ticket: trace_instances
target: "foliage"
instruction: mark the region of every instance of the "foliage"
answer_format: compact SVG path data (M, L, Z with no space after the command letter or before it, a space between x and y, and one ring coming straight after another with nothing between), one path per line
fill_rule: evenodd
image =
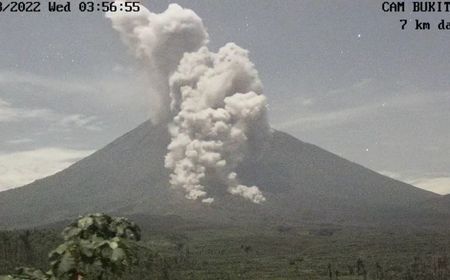
M208 224L204 225L196 223L183 225L179 220L168 220L160 217L138 216L132 217L143 229L143 240L139 242L138 256L139 264L119 277L108 274L103 277L109 280L126 279L132 280L153 279L290 279L330 279L330 270L333 279L346 280L399 280L450 280L450 230L433 231L417 230L401 228L397 230L390 229L351 227L341 227L330 236L317 234L322 228L337 228L332 225L305 225L301 227L291 227L289 231L280 232L278 227L268 228L257 228L219 227ZM26 262L25 247L20 236L25 235L24 231L0 232L0 274L11 272L14 266L33 266L44 271L48 271L47 254L59 244L63 243L57 231L47 229L43 230L31 230L29 238L31 248L33 252L33 262ZM83 280L96 278L89 273Z
M18 269L17 270L15 275L1 276L0 275L0 280L16 280L18 279L23 280L27 279L28 280L51 280L55 279L51 273L49 272L45 273L38 269L28 268L23 267Z
M129 241L136 241L140 240L140 229L133 223L124 218L113 218L103 214L92 214L81 218L77 221L69 226L63 231L64 243L50 253L50 263L53 273L59 278L64 279L75 274L87 275L94 274L101 274L111 272L112 274L121 275L127 268L136 263L134 243Z
M136 224L124 218L116 218L103 214L91 214L82 217L64 229L63 233L64 243L60 245L49 254L50 269L47 273L37 270L26 268L22 268L17 271L16 275L8 276L4 279L31 279L35 280L48 279L72 279L82 277L86 277L96 279L102 279L109 274L120 276L126 270L137 263L137 248L135 242L140 240L140 229Z

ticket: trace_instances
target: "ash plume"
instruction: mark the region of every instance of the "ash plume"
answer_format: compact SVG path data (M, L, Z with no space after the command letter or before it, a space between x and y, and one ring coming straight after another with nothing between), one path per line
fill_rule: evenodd
M157 99L159 106L155 106L159 111L154 114L152 119L153 123L167 122L169 118L169 99L168 78L176 69L184 53L195 51L208 43L208 35L201 19L192 10L184 9L176 4L170 4L165 12L158 14L151 12L140 4L140 12L112 12L106 13L106 17L112 21L112 26L120 35L122 40L132 53L144 67L147 72L150 86L148 94L155 93L152 97Z
M111 13L106 16L112 20L113 27L121 34L121 38L137 58L146 64L149 74L149 78L157 87L153 89L159 93L161 109L158 120L167 122L171 140L165 160L165 167L171 170L170 181L171 185L184 190L188 199L199 200L208 204L214 202L214 198L208 195L207 182L213 179L224 184L230 194L240 196L255 203L263 203L266 199L257 186L246 186L240 183L235 169L250 154L259 154L271 136L271 131L267 119L267 101L262 92L262 85L254 65L249 59L247 51L233 43L228 43L216 53L209 50L206 46L209 37L201 19L192 11L172 3L164 13L154 14L141 5L141 13Z

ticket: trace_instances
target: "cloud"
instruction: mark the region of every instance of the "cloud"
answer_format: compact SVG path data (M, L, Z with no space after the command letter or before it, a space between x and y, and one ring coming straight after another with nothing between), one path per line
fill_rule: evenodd
M56 112L50 109L40 108L23 108L15 107L10 103L0 99L0 123L4 123L26 121L44 121L49 123L49 127L53 129L62 129L81 128L94 131L102 130L101 123L96 116L86 116L82 114L71 114L67 115Z
M235 195L239 195L255 203L261 203L265 201L266 201L266 199L263 195L259 188L255 186L249 187L242 185L238 185L229 189L230 193L234 194Z
M10 104L5 101L1 99L0 100L0 122L3 121L7 121L13 119L17 117L17 113L13 111L10 107Z
M198 199L205 203L212 203L214 199L208 196L208 183L213 180L226 184L229 194L241 196L255 203L260 203L266 200L257 186L248 187L239 183L235 170L248 153L258 154L270 136L270 129L266 114L267 109L266 98L262 93L262 84L253 63L249 59L248 51L232 43L228 43L217 52L212 52L206 46L210 38L200 17L191 10L183 8L176 4L170 4L167 10L159 14L153 13L141 6L141 13L109 13L105 16L111 19L113 28L118 31L123 41L148 72L148 79L152 82L153 90L157 92L160 110L159 116L152 121L168 123L171 140L165 160L165 167L171 170L170 183L186 192L186 198L194 200Z
M402 176L399 172L383 171L379 171L378 173L396 180L398 180L417 187L423 189L439 194L445 195L446 194L450 194L450 177L446 176L429 176L410 178L412 177Z
M34 74L27 72L21 72L5 70L0 70L0 87L13 86L18 86L23 87L27 86L35 89L40 88L61 93L92 93L95 89L90 86L90 84L82 83L78 81L53 78Z
M336 101L337 96L328 96L327 98L317 99L312 103L304 104L306 99L301 99L302 108L303 112L297 116L290 114L282 121L276 122L273 126L278 129L282 129L297 128L304 131L309 130L325 128L342 125L355 121L361 121L362 118L374 117L375 115L388 113L393 111L397 112L402 110L406 110L420 106L425 106L425 104L432 102L426 93L412 93L405 95L397 95L393 94L389 97L385 97L378 100L372 100L369 102L360 103L355 96L355 101L346 101L343 105L341 101ZM364 87L371 84L367 82L361 82L348 89L353 95L357 94L354 91L359 88L362 92ZM333 95L341 94L345 91L341 89L332 91ZM285 111L295 111L295 109L289 110ZM332 102L332 106L328 105Z
M0 122L13 122L22 120L27 119L48 119L52 117L53 113L50 109L37 109L27 108L29 109L13 107L10 103L0 99Z
M129 49L142 64L147 72L150 87L147 92L152 98L157 100L159 105L157 114L153 114L153 121L156 122L166 121L169 116L169 112L168 79L171 74L176 70L179 62L185 53L195 51L208 43L208 35L201 19L195 12L189 9L185 9L176 4L170 4L165 12L159 13L153 13L143 6L140 6L140 11L136 13L117 12L111 13L106 13L106 17L110 19L112 23L112 27L120 34L122 40L129 48Z
M81 114L75 114L73 115L69 115L64 117L59 121L59 125L66 128L74 127L79 128L84 128L88 130L98 131L102 129L100 126L101 124L96 116L85 116Z
M78 160L87 156L93 152L92 150L79 150L63 148L51 147L10 153L0 152L0 191L25 185L39 179L53 174L66 168Z
M383 170L384 171L378 171L378 173L387 177L389 177L396 180L400 180L401 181L402 176L400 176L402 175L396 172L387 171Z
M427 177L423 178L419 178L411 180L409 180L406 182L420 188L431 191L436 193L445 195L446 194L450 194L450 177Z
M248 187L240 184L235 170L251 150L253 155L259 154L261 149L270 138L270 129L267 119L267 108L266 99L262 92L262 84L254 66L249 59L247 51L232 43L228 43L216 53L209 51L205 46L196 52L186 54L181 61L177 71L170 77L170 84L171 110L174 116L173 120L170 124L171 141L165 161L165 166L172 170L170 184L184 189L187 193L186 198L191 199L197 199L207 196L207 182L213 178L227 184L229 193L243 197L255 203L260 203L266 200L257 186Z
M278 129L286 129L294 127L297 127L303 130L322 128L339 125L357 119L357 118L370 113L373 113L375 109L383 107L380 103L379 105L371 105L352 108L328 112L312 113L306 113L301 116L292 117L288 120L276 123L274 127Z
M58 112L58 119L71 115L83 115L88 118L97 116L95 127L91 124L89 129L94 131L105 125L122 126L123 130L130 128L130 122L136 125L149 118L156 118L161 109L160 102L154 93L152 82L147 78L148 74L139 66L117 64L111 71L88 77L79 77L75 76L58 78L21 71L8 71L0 68L0 123L22 120L31 120L32 114L44 115L50 112ZM46 120L38 116L38 120Z
M33 142L33 140L29 138L16 138L18 139L14 139L6 141L7 144L13 145L17 145L31 143Z

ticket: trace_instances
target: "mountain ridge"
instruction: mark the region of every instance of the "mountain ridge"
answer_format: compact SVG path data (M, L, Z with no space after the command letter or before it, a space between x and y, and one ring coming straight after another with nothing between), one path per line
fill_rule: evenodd
M209 192L217 197L212 206L185 199L182 191L174 189L168 184L169 171L164 168L164 158L169 139L166 125L154 125L147 121L99 150L62 171L19 188L0 192L0 228L17 228L38 226L72 218L87 212L106 212L121 215L141 215L179 216L184 219L224 224L259 224L269 222L280 224L300 224L304 222L318 222L367 225L376 224L393 224L433 225L440 222L447 213L420 206L427 201L438 199L438 195L386 177L311 144L305 143L285 133L275 130L269 148L260 156L250 156L238 167L237 172L244 185L258 185L268 200L259 205L231 195L223 191L225 187L216 182L207 188Z

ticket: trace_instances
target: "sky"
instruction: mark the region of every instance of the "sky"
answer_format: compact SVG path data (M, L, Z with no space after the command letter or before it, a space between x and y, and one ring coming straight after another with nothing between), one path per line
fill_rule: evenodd
M188 0L175 2L186 8L191 8L202 18L210 36L210 48L216 50L228 42L233 42L250 51L250 58L256 64L269 104L269 116L272 127L289 133L302 140L319 146L338 155L388 176L442 194L450 194L450 80L449 31L436 30L420 31L411 29L415 18L438 24L441 19L450 18L450 13L385 13L380 9L383 1L363 0L324 1L320 0L232 0L226 1ZM56 172L99 149L151 117L159 103L149 95L145 73L127 49L102 13L33 14L3 13L0 17L0 134L0 190L21 186ZM163 12L169 1L140 1L152 12ZM410 19L406 30L401 30L401 18Z

